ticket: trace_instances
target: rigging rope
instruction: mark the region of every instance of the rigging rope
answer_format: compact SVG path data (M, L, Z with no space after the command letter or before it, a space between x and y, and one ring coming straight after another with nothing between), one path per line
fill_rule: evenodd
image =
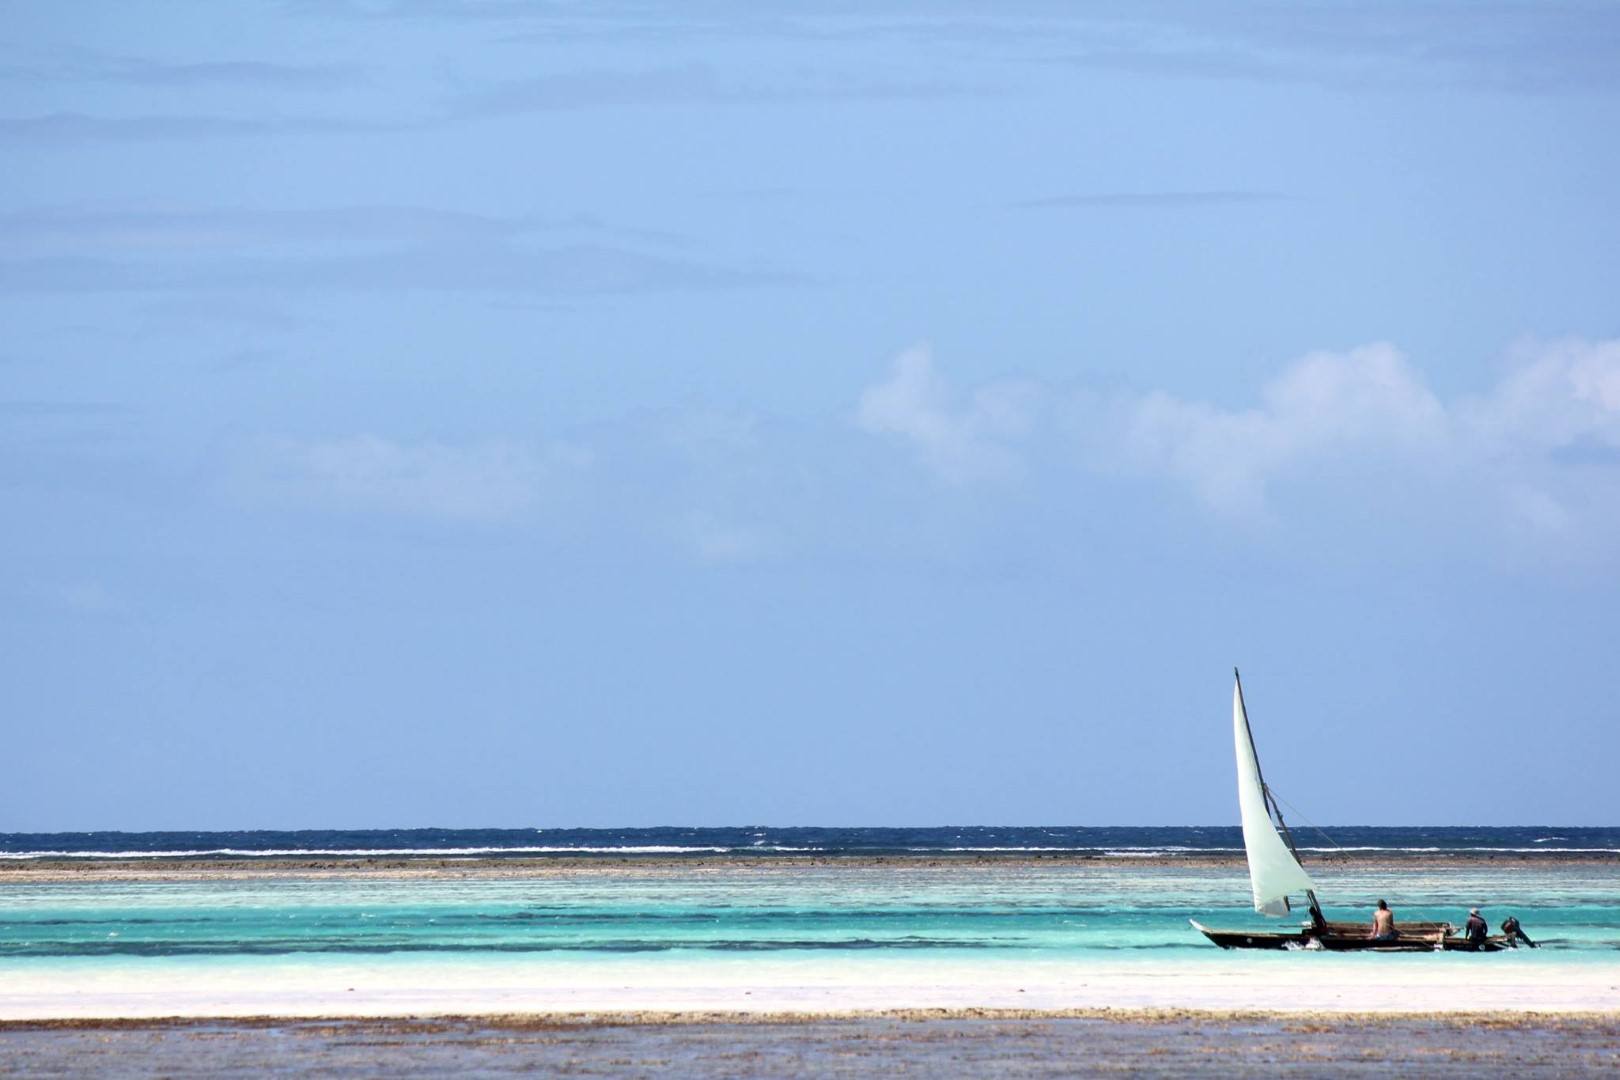
M1296 815L1296 819L1304 824L1329 843L1332 847L1341 851L1345 850L1322 829L1306 818L1294 805L1284 798L1268 785L1266 785L1267 790L1274 800L1283 804L1288 810Z

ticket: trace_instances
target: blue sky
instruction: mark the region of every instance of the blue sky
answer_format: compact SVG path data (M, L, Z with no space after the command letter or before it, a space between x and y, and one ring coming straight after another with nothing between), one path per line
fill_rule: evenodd
M1268 779L1312 820L1331 823L1614 823L1620 687L1620 10L1611 4L530 4L369 3L13 5L0 41L0 659L8 750L0 829L513 825L1235 822L1227 681L1240 664Z

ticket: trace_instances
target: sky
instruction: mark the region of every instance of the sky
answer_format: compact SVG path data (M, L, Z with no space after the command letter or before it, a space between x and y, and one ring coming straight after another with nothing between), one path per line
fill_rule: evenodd
M0 28L0 675L6 767L0 831L267 827L1235 823L1229 680L1239 666L1267 780L1308 820L1324 824L1620 824L1620 138L1620 8L1611 3L792 3L59 3L24 0Z

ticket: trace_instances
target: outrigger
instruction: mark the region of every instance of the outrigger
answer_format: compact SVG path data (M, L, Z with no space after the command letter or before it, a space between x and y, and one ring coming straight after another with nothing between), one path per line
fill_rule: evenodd
M1303 867L1294 840L1276 800L1263 779L1244 702L1240 677L1234 668L1234 733L1240 814L1255 911L1270 916L1285 916L1292 910L1290 896L1306 898L1310 919L1294 931L1216 930L1190 919L1192 926L1221 948L1284 949L1391 952L1450 951L1495 952L1516 945L1504 934L1490 935L1482 941L1470 941L1447 922L1401 922L1393 939L1373 939L1366 923L1329 922L1318 903L1314 883Z

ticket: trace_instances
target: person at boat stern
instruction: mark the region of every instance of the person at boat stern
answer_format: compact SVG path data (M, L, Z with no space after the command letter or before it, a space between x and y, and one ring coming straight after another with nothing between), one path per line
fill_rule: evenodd
M1484 944L1488 935L1488 925L1482 916L1478 908L1471 908L1464 929L1465 939L1472 945L1477 947Z
M1511 915L1504 920L1501 929L1508 944L1515 947L1521 941L1530 948L1537 948L1536 943L1525 934L1517 918Z
M1397 939L1397 932L1395 926L1394 915L1384 899L1380 899L1373 915L1372 931L1369 935L1369 939L1376 942L1393 941Z

